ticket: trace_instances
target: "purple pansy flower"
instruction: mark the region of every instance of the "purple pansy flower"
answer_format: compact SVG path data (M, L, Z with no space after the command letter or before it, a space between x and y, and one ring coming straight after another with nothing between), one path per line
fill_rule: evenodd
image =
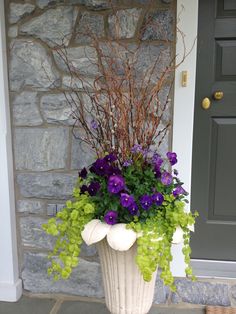
M133 196L126 193L121 193L120 202L123 207L128 207L134 203L134 198Z
M175 197L176 197L181 194L186 194L187 193L185 189L181 186L177 186L173 191L174 198Z
M92 120L90 124L91 128L93 129L97 129L98 127L98 122L96 120Z
M169 185L171 184L173 179L171 174L168 172L166 171L162 173L161 177L161 181L163 185Z
M104 159L105 161L109 162L113 162L117 160L117 156L115 154L111 153L110 154L105 156Z
M84 180L87 176L87 172L86 168L83 168L79 173L79 177L83 178Z
M113 225L117 223L118 213L119 212L111 210L107 212L104 217L105 222L110 225Z
M167 152L167 154L166 155L169 160L169 161L172 166L176 164L177 162L177 154L173 152Z
M161 176L161 172L160 167L156 166L155 165L154 172L156 178L160 178Z
M121 170L117 167L113 167L111 165L108 169L107 173L109 176L120 175L121 174Z
M164 200L164 198L162 194L158 192L152 195L152 199L155 204L155 205L159 206L162 205L162 204Z
M81 194L83 194L88 191L88 187L86 185L82 185L80 189Z
M155 167L159 167L160 168L163 162L163 160L160 156L159 154L155 153L152 158L152 161L155 166Z
M100 176L102 176L106 175L109 168L109 166L105 160L103 159L97 159L90 169L90 171Z
M100 188L100 183L98 182L91 182L89 186L88 187L88 192L90 196L95 196Z
M124 178L118 175L114 175L116 176L110 176L108 180L108 191L111 193L116 194L120 192L124 188L125 184Z
M138 215L138 206L135 202L131 204L128 208L129 213L132 215Z
M142 146L138 144L136 144L131 148L131 152L134 153L142 153L143 151Z
M123 166L126 167L127 167L133 164L133 163L132 159L131 159L124 161Z
M152 199L152 197L148 195L143 195L140 199L140 203L142 207L144 210L148 210L151 206L153 202Z

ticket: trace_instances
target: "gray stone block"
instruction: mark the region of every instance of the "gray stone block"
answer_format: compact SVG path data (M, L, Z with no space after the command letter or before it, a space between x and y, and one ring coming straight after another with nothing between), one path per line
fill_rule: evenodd
M97 56L96 51L94 48L87 46L81 46L79 47L67 48L65 54L66 52L67 61L65 62L61 56L61 50L54 50L53 53L56 63L61 70L67 72L69 72L68 67L73 71L77 71L79 75L86 75L84 76L90 75L94 76L94 75L98 74L98 68L96 64L97 62Z
M174 36L173 31L173 25L174 19L172 11L168 10L157 10L156 12L150 13L147 15L144 21L144 26L145 24L144 30L142 36L142 40L173 40Z
M18 33L18 26L16 25L14 25L8 28L8 37L13 38L17 37Z
M28 3L20 4L22 3L16 3L12 2L11 4L10 2L9 20L10 23L14 23L18 22L21 18L26 16L33 12L35 8L35 5Z
M66 167L66 163L68 151L69 134L69 130L66 128L61 127L57 128L19 128L15 129L14 140L15 164L17 170L26 170L45 171L55 169L62 169Z
M19 186L20 192L24 197L29 197L55 199L66 199L71 198L73 189L77 179L77 175L68 174L60 173L22 173L17 175L17 182Z
M50 46L52 47L63 44L66 46L68 45L71 37L74 24L77 17L78 11L77 9L70 6L67 7L63 6L58 6L58 7L50 9L38 16L33 18L29 21L20 26L19 33L25 35L32 35L37 38L39 38Z
M172 295L172 302L175 303L183 302L195 304L209 305L230 306L231 304L229 296L229 289L228 285L224 284L215 284L208 282L202 282L198 281L194 282L186 279L176 279L175 282L177 288L177 292Z
M98 39L105 36L104 27L104 19L102 15L97 14L93 14L89 12L83 12L80 17L78 24L76 28L76 33L75 42L81 44L85 44L90 43L93 38Z
M153 302L156 304L164 304L166 303L169 296L170 292L169 288L164 285L162 280L161 280L159 276L157 276L157 278L155 286L154 298Z
M94 88L94 79L87 77L81 77L81 79L77 78L74 77L69 75L66 75L62 77L62 85L63 89L68 90L75 90L73 91L81 90L85 88L87 89L85 90L93 90Z
M37 6L41 9L43 9L48 6L51 5L55 5L60 3L64 3L66 1L64 0L36 0L36 2Z
M40 125L44 122L43 121L38 108L37 105L38 101L37 94L36 92L24 91L21 93L16 95L12 102L13 108L13 124L16 126L36 126Z
M55 242L55 239L51 236L46 234L46 233L42 228L42 224L46 223L48 219L44 219L40 217L32 216L28 216L26 217L21 217L20 220L20 231L21 235L22 245L26 247L30 247L40 249L48 249L52 250Z
M110 66L114 74L126 78L127 73L125 66L124 60L128 60L131 65L133 70L134 83L139 89L139 87L153 84L157 84L159 78L161 74L171 62L171 52L170 47L162 44L152 43L143 43L139 45L133 43L125 45L120 45L116 42L111 44L101 43L100 48L104 56L106 63L104 61L104 66L108 68ZM111 67L109 61L116 65Z
M65 204L58 203L54 204L56 203L49 203L47 206L47 215L50 216L56 216L56 214L62 210L65 206Z
M143 44L138 49L136 53L136 61L134 65L136 72L137 79L136 80L137 85L143 82L148 82L150 77L150 84L156 84L160 76L160 72L161 74L171 62L171 53L170 48L160 44ZM153 74L146 74L151 73Z
M63 93L60 93L56 94L49 94L41 97L40 104L41 111L46 122L48 123L57 124L72 125L74 124L74 120L72 117L73 108L73 104L69 96L67 99L66 97Z
M132 8L133 9L118 10L115 15L110 15L108 19L109 27L109 31L113 38L130 38L134 37L140 15L141 15L142 9Z
M100 298L104 297L104 293L100 268L99 264L95 262L90 262L80 259L79 265L73 272L69 280L63 281L54 282L47 274L47 267L50 265L46 254L40 253L34 253L26 252L24 260L24 268L22 273L22 277L24 285L24 289L36 293L63 293L83 296L90 297L95 297Z
M83 243L81 247L80 257L81 256L83 258L87 258L87 257L91 258L92 257L96 257L96 261L98 261L98 257L97 250L95 245L91 245L89 246L84 243Z
M72 140L72 144L71 163L71 169L81 169L90 165L95 161L95 152L93 152L91 148L85 143L78 139L73 136Z
M44 201L36 200L18 200L17 203L17 211L21 213L27 213L38 214L42 214L46 212L46 207Z
M111 8L116 2L116 0L67 0L70 2L68 3L76 4L85 5L87 8L95 10L102 10Z
M10 57L9 72L10 86L12 91L18 91L24 87L30 87L35 88L41 90L46 90L51 87L56 86L60 83L58 71L53 67L52 61L50 57L47 53L43 46L37 42L31 39L16 39L11 42L10 49Z
M230 288L230 292L232 297L235 302L236 300L236 285L234 285Z

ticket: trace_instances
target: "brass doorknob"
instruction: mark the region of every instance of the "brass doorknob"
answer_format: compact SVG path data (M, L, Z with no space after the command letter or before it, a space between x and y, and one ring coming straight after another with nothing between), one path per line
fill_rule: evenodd
M222 91L215 91L213 95L214 100L221 100L223 98L224 94Z
M205 110L209 109L211 105L211 102L209 98L207 97L203 99L202 102L202 108Z

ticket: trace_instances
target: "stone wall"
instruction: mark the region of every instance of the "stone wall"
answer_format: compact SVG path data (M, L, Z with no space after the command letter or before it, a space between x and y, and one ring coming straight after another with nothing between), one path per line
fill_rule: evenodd
M73 186L77 177L78 169L90 163L93 158L92 153L73 137L72 130L73 120L70 115L70 109L62 92L68 89L70 78L64 67L52 49L63 41L68 48L69 55L77 68L84 71L89 76L96 71L86 57L85 50L89 52L89 37L73 35L73 31L81 31L88 28L103 40L108 34L113 35L114 29L114 16L111 10L111 2L107 0L9 0L7 4L7 21L9 45L9 73L16 186L16 202L20 261L24 289L36 293L64 293L99 298L104 297L99 262L95 247L83 247L79 266L68 281L53 283L47 275L47 251L52 248L53 240L42 232L41 226L48 218L62 208L66 199L70 198ZM155 0L152 6L148 7L149 0L113 0L120 23L120 39L133 43L138 29L150 19L158 20L164 28L168 42L164 44L164 48L170 55L170 48L173 52L173 41L175 13L175 1L167 0ZM201 281L194 283L181 279L176 280L177 293L171 294L158 277L156 285L155 303L177 303L212 304L229 305L232 297L236 296L236 285L231 290L227 284ZM159 28L155 29L149 26L145 30L142 40L149 42L154 53L163 45L163 38ZM141 67L149 62L143 50ZM168 139L163 144L162 150L166 150L168 146ZM170 116L170 109L165 116L167 120Z

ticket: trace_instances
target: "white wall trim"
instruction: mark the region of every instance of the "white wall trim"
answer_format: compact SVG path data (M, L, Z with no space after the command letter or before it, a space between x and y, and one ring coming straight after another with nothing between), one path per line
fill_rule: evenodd
M172 150L177 153L178 159L177 169L178 169L180 178L184 182L184 186L187 191L191 192L192 152L193 122L194 116L195 85L197 44L196 42L190 54L179 68L176 69L175 78L174 104L173 121L173 135ZM198 16L198 1L194 0L177 0L177 16L178 28L185 33L185 42L187 53L191 49L197 36ZM174 245L172 251L174 258L172 264L172 269L174 276L185 276L185 265L182 250L182 245ZM176 48L176 53L180 60L183 55L183 44L180 36L178 36ZM186 88L181 86L181 77L182 71L188 71L188 80Z
M17 247L16 229L15 208L14 185L13 167L12 148L9 105L7 65L6 48L5 20L4 11L4 0L0 0L0 83L0 220L1 224L0 231L0 301L17 301L20 297L22 293L22 282L19 278Z

